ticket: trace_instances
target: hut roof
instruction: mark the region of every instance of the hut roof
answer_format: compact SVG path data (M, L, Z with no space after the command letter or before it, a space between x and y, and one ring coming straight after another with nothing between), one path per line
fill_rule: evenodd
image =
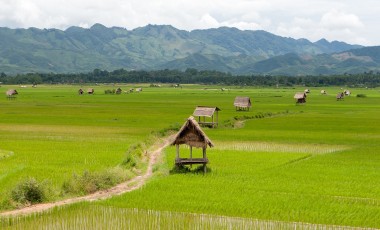
M9 89L11 90L6 91L6 95L10 96L8 95L14 95L18 94L17 90L13 89Z
M336 96L337 99L341 99L344 98L344 93L338 93Z
M173 145L186 144L195 147L202 147L206 148L208 144L208 146L213 147L214 145L211 141L203 131L197 122L194 118L194 117L190 116L184 124L176 135L174 141L170 144Z
M238 96L235 98L234 105L234 106L239 107L251 107L251 102L249 97L242 97Z
M294 95L294 99L301 99L306 98L306 95L303 91L302 93L297 93Z
M196 116L205 116L209 117L213 116L213 115L215 111L219 111L221 110L217 107L198 106L197 106L194 111L193 115Z
M89 88L88 87L87 92L94 92L94 89L93 88Z

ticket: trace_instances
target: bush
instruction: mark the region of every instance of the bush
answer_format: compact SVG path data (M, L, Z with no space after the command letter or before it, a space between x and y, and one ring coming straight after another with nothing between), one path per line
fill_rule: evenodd
M81 195L93 193L97 191L109 188L127 179L127 173L121 168L117 167L115 168L109 169L102 172L94 172L84 171L82 175L74 174L72 178L68 181L64 182L62 186L62 190L64 194L83 194Z
M367 97L366 94L357 94L357 96L355 97L363 98Z
M45 183L38 182L35 178L29 178L17 184L15 188L11 191L11 196L12 200L18 203L23 204L31 204L40 203L46 200L47 194L45 186L47 184Z

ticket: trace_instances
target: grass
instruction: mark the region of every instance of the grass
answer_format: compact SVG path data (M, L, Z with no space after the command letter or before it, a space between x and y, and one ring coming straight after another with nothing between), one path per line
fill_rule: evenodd
M40 214L32 216L3 219L0 223L0 228L5 229L76 229L80 226L81 229L171 229L175 230L180 229L274 229L311 229L315 230L324 229L342 229L342 226L313 224L309 223L293 222L287 222L234 217L178 212L171 212L151 210L118 208L95 205L85 203L64 208L59 208ZM352 227L344 226L344 229L350 230L359 229Z
M98 203L94 206L83 206L79 220L92 223L91 214L82 214L98 210L124 210L135 210L146 219L146 212L159 213L154 215L183 215L185 219L201 218L202 214L206 214L205 224L213 216L229 216L221 222L228 224L239 222L234 218L245 218L250 224L254 220L271 223L308 223L314 225L337 225L379 228L380 180L380 141L379 113L380 105L380 94L378 90L352 89L353 95L337 102L334 94L320 95L320 88L311 89L305 105L296 105L292 96L303 88L272 89L268 88L232 88L227 92L220 92L221 86L206 86L188 85L180 89L166 88L146 88L140 93L116 95L105 95L104 90L110 86L95 86L95 95L76 96L77 86L44 86L34 89L30 88L22 89L17 99L0 101L0 106L6 108L0 111L0 148L14 153L11 157L0 159L0 197L4 197L23 177L32 176L40 180L48 179L57 190L74 173L79 175L86 171L97 172L115 167L122 163L129 148L147 139L150 134L167 128L176 123L182 124L197 105L215 105L222 109L219 114L219 122L242 122L237 126L226 125L216 129L203 129L214 143L216 148L207 149L209 173L205 175L194 173L180 174L170 174L175 154L174 146L167 148L162 163L155 166L155 176L141 189ZM235 96L250 96L253 106L250 112L237 112L232 104ZM48 218L70 222L72 217L62 217L76 212L70 207L56 210L60 214L36 216L32 222ZM186 156L189 150L181 145L181 155ZM339 92L340 88L324 88L329 92ZM193 157L202 154L200 150L194 149ZM147 224L158 224L157 220L149 220ZM366 94L365 98L354 96L358 94ZM129 85L121 88L138 87ZM240 121L245 116L248 120ZM219 226L213 222L212 227Z

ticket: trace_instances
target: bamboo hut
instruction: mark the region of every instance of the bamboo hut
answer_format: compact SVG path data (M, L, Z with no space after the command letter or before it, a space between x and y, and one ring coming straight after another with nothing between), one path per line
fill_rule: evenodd
M326 94L328 93L324 90L321 90L321 94L325 95Z
M89 94L93 94L94 93L94 89L93 88L89 88L88 90L87 88L87 93Z
M294 99L296 99L296 103L299 104L306 103L306 93L297 93L294 95Z
M211 147L215 146L203 131L197 122L191 115L184 124L176 135L173 142L170 144L176 146L176 152L175 165L177 166L199 164L203 165L204 172L206 172L206 164L208 163L208 159L206 153L207 146ZM181 158L180 156L179 145L183 144L187 144L190 148L190 158ZM203 158L193 158L192 155L193 147L202 148Z
M249 97L242 97L238 96L235 98L234 105L237 111L238 110L245 110L249 111L249 110L251 106L251 101Z
M6 91L6 95L8 99L14 99L16 94L17 96L18 94L17 90L13 89L8 90Z
M337 101L343 100L344 98L344 92L340 92L342 93L338 93L336 97Z
M198 117L198 123L203 126L208 126L214 128L218 126L218 111L220 111L221 110L217 107L198 106L194 109L193 116ZM211 122L210 120L206 120L206 117L211 118ZM214 117L215 114L215 119Z

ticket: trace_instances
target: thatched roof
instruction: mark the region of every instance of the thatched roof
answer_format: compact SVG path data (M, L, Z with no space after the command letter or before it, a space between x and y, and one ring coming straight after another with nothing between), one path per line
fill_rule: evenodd
M94 89L92 88L88 88L87 91L87 93L93 93L94 91Z
M221 110L217 107L198 106L197 106L194 111L193 116L205 116L209 117L213 116L213 115L215 111L219 111Z
M294 99L301 99L306 98L306 93L302 92L303 93L297 93L294 95Z
M11 90L6 91L6 95L9 96L18 94L17 90L13 89L9 89Z
M194 118L194 117L190 116L184 124L176 135L174 140L171 144L171 145L175 145L186 144L194 147L198 147L198 148L202 147L206 148L207 146L211 147L215 146L203 131L197 122Z
M336 96L337 99L343 99L344 97L344 93L338 93Z
M234 106L239 107L251 107L251 102L249 97L242 97L238 96L235 98L234 105Z

